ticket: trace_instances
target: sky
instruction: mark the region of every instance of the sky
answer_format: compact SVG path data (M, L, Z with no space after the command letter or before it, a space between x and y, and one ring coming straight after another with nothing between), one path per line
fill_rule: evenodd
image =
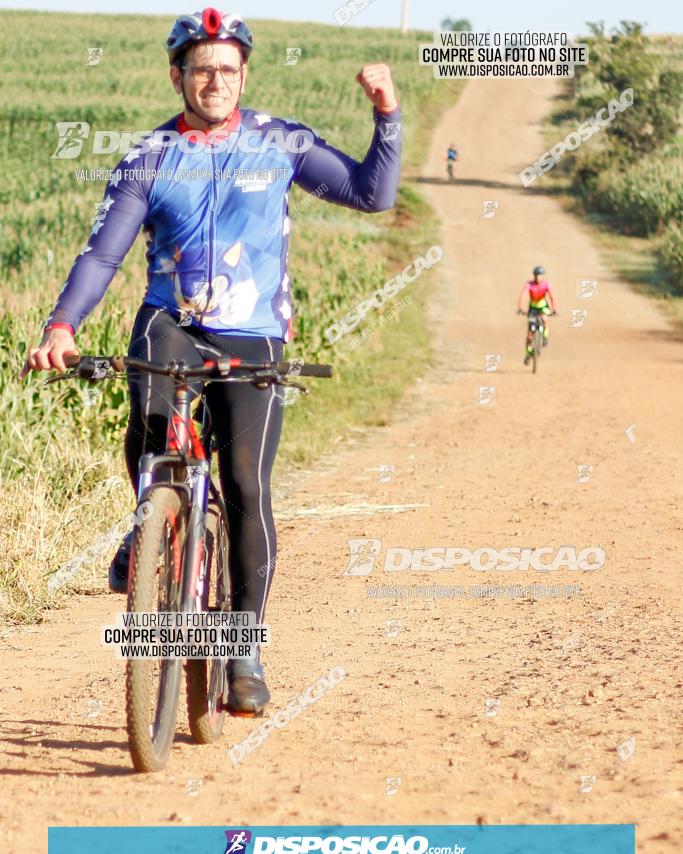
M408 26L412 29L437 30L444 17L469 19L475 31L517 32L529 29L533 31L566 32L571 35L586 33L585 21L604 20L609 29L624 18L647 23L647 33L683 33L683 4L678 0L574 0L566 3L549 2L541 3L536 0L482 0L461 4L447 0L409 0ZM334 11L345 4L346 0L272 0L236 0L233 8L218 0L214 0L218 8L243 14L248 20L262 18L335 24ZM211 5L211 0L175 0L171 2L131 0L97 0L97 12L131 14L136 13L162 15L169 18ZM345 26L400 26L402 0L352 0L360 10ZM94 13L92 0L0 0L0 8Z

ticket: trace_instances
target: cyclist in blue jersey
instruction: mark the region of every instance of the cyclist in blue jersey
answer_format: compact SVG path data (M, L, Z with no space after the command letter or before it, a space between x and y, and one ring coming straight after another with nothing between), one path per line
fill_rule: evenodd
M142 227L147 243L147 287L130 336L129 356L162 362L177 359L196 366L215 356L233 356L252 361L279 360L292 333L291 284L288 273L288 192L293 183L333 203L368 212L387 210L395 204L400 170L400 111L389 69L383 62L363 66L355 77L373 106L374 134L364 160L357 161L332 146L304 125L240 107L254 39L243 18L211 8L176 19L167 41L171 81L185 108L126 154L113 172L88 241L75 261L45 327L41 345L30 349L21 377L30 370L65 369L64 355L78 353L74 337L81 323L98 304ZM233 610L254 612L262 623L275 565L276 537L271 507L270 478L282 427L282 401L273 387L267 392L248 384L209 384L207 402L217 442L220 481L227 500L230 542L229 563ZM126 462L133 487L137 493L139 459L144 452L163 453L172 379L129 372L130 414L125 441ZM258 653L255 658L228 662L228 710L236 714L259 714L270 699ZM111 590L125 593L132 534L120 546L108 573Z
M451 180L454 178L454 165L458 158L458 152L454 144L450 144L447 150L446 158L447 162L447 169L448 175Z

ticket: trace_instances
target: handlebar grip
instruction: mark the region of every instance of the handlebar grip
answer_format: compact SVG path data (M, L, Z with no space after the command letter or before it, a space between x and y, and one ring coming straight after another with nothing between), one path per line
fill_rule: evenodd
M65 354L64 357L64 364L68 367L74 367L78 366L81 360L80 354L73 355Z

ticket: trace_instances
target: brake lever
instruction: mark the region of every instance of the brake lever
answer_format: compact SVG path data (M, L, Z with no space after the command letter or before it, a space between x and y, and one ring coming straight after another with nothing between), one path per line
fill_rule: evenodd
M292 387L297 389L301 391L306 395L310 393L309 389L297 382L290 381L288 382L279 382L278 384L285 387Z
M286 387L291 387L296 388L307 395L310 393L309 389L299 383L287 379L285 375L278 374L278 377L273 377L271 373L268 379L259 379L251 380L256 387L261 389L265 389L270 385L276 385Z
M64 380L78 377L79 375L77 370L71 370L71 371L53 376L49 378L44 381L44 385L52 384L53 383Z
M44 384L48 384L62 380L71 379L80 379L92 384L99 382L105 379L110 379L116 376L116 369L112 362L114 357L110 358L105 358L97 360L90 357L85 357L76 363L70 371L55 375L46 380Z

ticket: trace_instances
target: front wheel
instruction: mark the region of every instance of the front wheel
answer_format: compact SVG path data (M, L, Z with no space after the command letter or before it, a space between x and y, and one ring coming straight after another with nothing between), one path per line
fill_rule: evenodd
M532 338L532 372L537 373L537 364L541 353L542 341L542 330L538 327L534 332Z
M129 612L179 612L181 592L180 583L186 528L185 510L179 492L167 486L156 486L147 493L147 511L143 522L136 528L131 551L127 608ZM174 737L182 669L182 658L128 659L126 671L126 704L129 747L135 769L142 772L159 771L166 765Z
M193 739L202 745L216 741L221 735L226 712L219 710L224 691L225 669L226 662L222 659L188 659L186 666L186 682L189 725ZM229 611L228 540L227 517L223 502L219 499L209 503L207 510L205 556L202 599L202 611Z

